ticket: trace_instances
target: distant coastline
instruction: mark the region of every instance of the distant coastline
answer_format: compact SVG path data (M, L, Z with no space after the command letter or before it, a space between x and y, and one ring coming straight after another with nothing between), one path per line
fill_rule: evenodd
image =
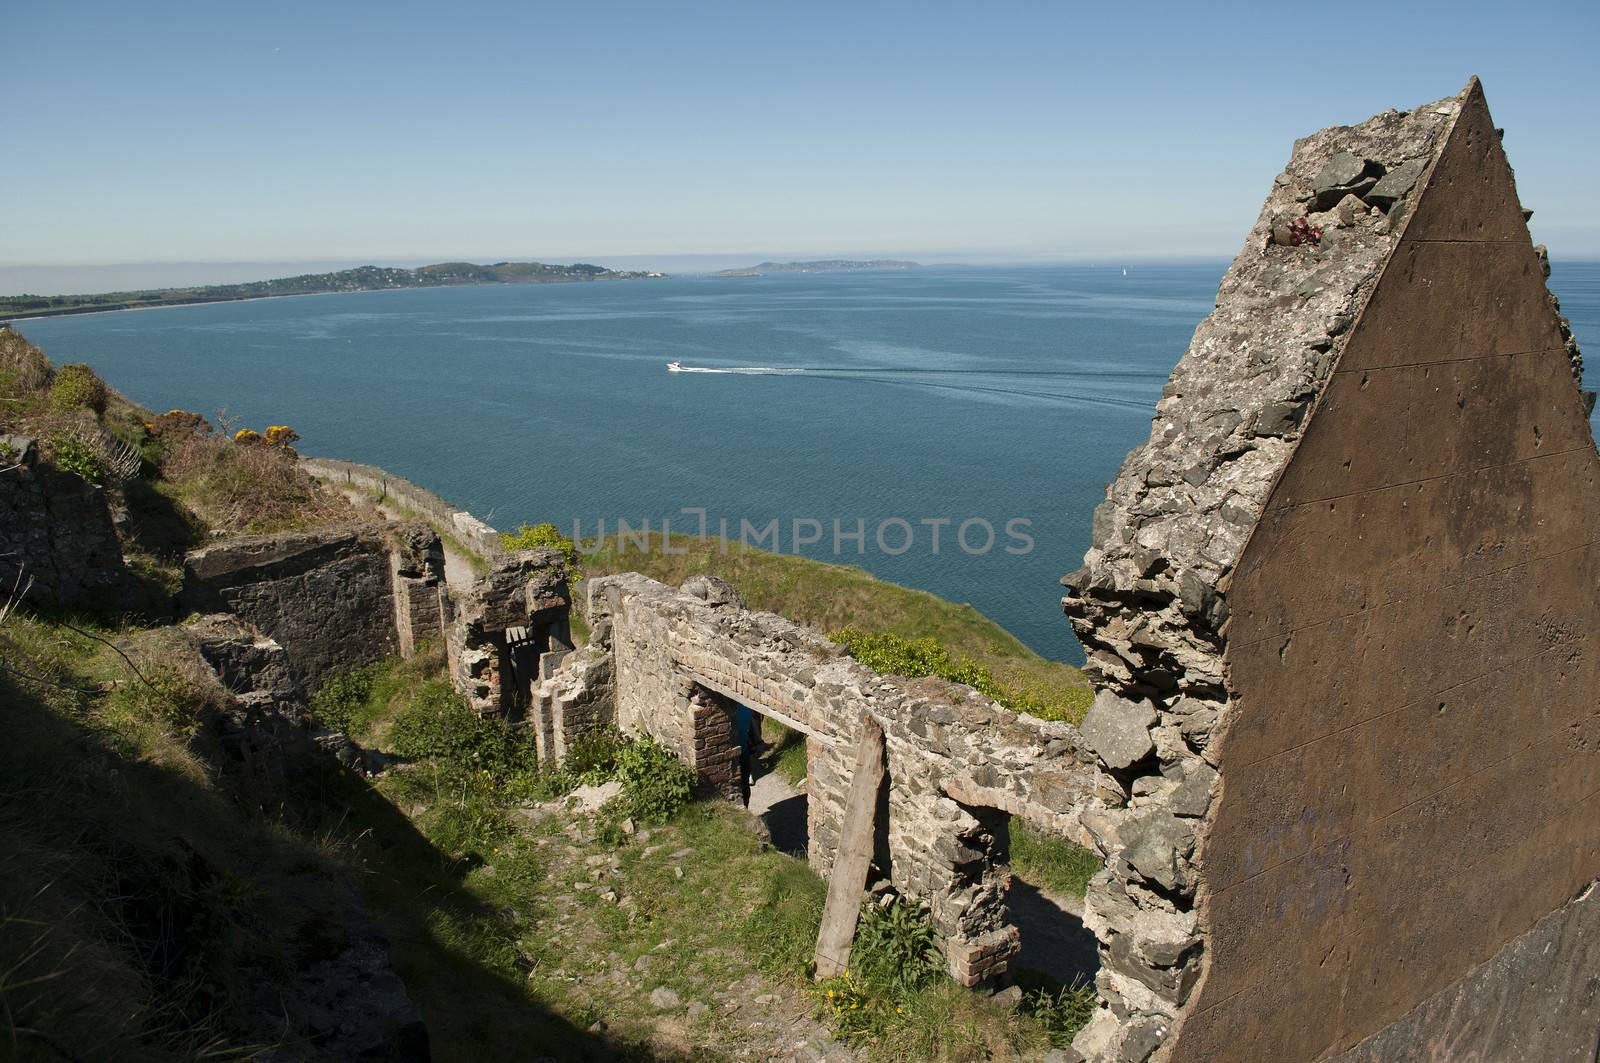
M763 262L754 266L719 271L716 275L720 277L745 277L760 276L771 273L806 273L857 272L916 269L922 266L917 262L885 259L881 260L824 260L781 262Z
M434 264L413 269L366 266L333 272L234 284L126 291L100 294L43 296L32 295L0 296L0 321L23 321L65 316L151 309L285 297L496 284L561 283L665 278L665 274L649 271L620 271L586 263L555 265L533 262L500 262L487 265L459 262Z

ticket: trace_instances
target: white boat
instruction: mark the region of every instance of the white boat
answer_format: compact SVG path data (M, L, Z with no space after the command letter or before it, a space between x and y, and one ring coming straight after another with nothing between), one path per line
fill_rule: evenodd
M668 371L675 372L680 372L684 371L680 363L676 361L672 361L667 364Z

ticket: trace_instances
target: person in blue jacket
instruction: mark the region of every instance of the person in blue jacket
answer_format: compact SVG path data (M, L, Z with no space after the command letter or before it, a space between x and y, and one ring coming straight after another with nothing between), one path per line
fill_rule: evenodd
M745 807L749 806L754 763L760 742L760 731L759 718L748 706L738 705L734 715L734 737L740 749L740 785L742 801Z

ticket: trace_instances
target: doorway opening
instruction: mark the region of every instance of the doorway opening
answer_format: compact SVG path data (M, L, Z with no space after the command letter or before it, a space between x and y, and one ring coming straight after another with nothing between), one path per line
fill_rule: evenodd
M808 806L806 790L809 736L798 729L728 695L696 682L690 694L693 762L702 792L745 804L748 789L748 809L761 825L762 832L775 848L793 855L806 857L809 843Z
M501 712L509 720L515 722L525 718L533 696L533 689L539 680L539 658L550 650L550 631L543 625L506 627L503 637L495 639L501 666Z
M1089 879L1104 866L1098 855L998 808L961 805L978 823L960 838L967 860L960 868L977 883L993 883L977 893L1000 902L1000 925L1016 928L1020 948L997 981L1021 985L1025 991L1042 990L1052 995L1067 987L1092 985L1099 968L1098 940L1082 923L1083 897Z
M1082 923L1084 896L1090 878L1105 866L1099 855L1016 817L1009 817L1006 859L1011 876L1006 898L1009 921L1019 929L1021 949L1014 962L1017 982L1027 989L1042 988L1052 992L1073 985L1092 985L1100 964L1097 939Z

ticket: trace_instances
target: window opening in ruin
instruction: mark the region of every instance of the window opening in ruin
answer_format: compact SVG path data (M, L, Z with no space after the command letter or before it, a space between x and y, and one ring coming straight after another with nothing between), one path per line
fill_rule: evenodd
M510 626L496 643L501 663L501 709L508 719L519 720L524 717L532 699L532 691L539 681L539 658L550 649L550 634L548 628L541 626Z
M1083 901L1080 884L1086 884L1088 874L1098 867L1098 856L1003 812L1002 840L996 849L996 856L1010 874L1005 901L1008 922L1019 930L1021 950L1013 961L1013 978L1027 989L1041 987L1052 991L1075 984L1092 984L1099 967L1097 939L1082 923Z

